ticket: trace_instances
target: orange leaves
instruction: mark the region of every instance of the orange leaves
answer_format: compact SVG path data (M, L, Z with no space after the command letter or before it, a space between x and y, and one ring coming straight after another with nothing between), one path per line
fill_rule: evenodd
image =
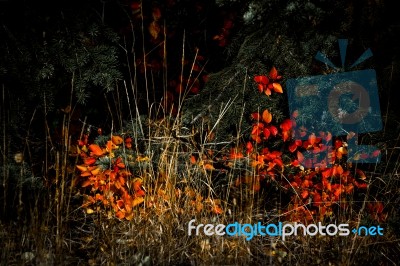
M79 165L76 166L76 167L79 171L84 172L88 171L88 170L87 166Z
M85 188L91 186L94 193L96 193L95 199L103 204L103 208L107 208L111 206L114 209L115 215L118 219L131 219L133 215L133 210L132 208L144 202L145 191L142 185L142 178L135 178L132 182L127 182L129 178L132 174L126 170L118 170L117 172L109 170L90 176L88 179L84 180L81 186ZM86 201L85 206L90 206L96 202L91 201ZM128 188L131 187L132 191Z
M192 164L196 164L197 162L197 160L195 156L193 155L191 155L190 158L190 163Z
M126 167L126 162L121 156L114 156L118 153L117 149L121 150L124 143L126 148L131 148L132 138L128 137L124 138L118 135L112 135L109 140L104 143L104 148L97 144L90 144L86 149L87 141L82 141L81 150L81 157L83 164L77 165L76 169L80 172L80 176L73 182L84 189L84 194L86 199L83 205L86 209L88 214L103 210L107 211L111 215L109 207L118 219L124 219L129 220L133 218L133 208L143 203L146 193L142 185L142 178L137 178L130 180L132 174ZM136 163L148 161L148 157L136 156ZM95 208L92 206L96 204Z
M271 69L268 77L264 75L259 75L254 77L254 80L257 84L258 89L261 93L263 92L268 96L270 96L272 91L276 92L277 93L283 93L283 91L282 87L277 81L281 79L282 78L278 73L275 67L272 67Z
M310 210L315 210L314 214L319 216L313 218L323 219L327 216L332 215L333 211L332 207L337 204L341 206L340 202L346 202L347 196L345 195L356 193L358 189L366 188L368 184L359 179L365 178L365 174L359 168L354 171L347 169L342 164L336 163L330 168L320 168L305 170L301 169L293 174L289 174L287 179L283 180L285 188L289 189L294 192L292 196L292 202L298 204L302 204L306 205L312 202ZM296 159L292 161L292 166L299 166L300 162L304 162L308 160L303 153L298 150L296 154ZM313 136L306 141L313 143ZM358 180L352 175L355 171L359 180ZM288 212L292 211L294 209L289 209ZM314 144L318 142L317 138Z
M114 134L111 138L112 143L116 145L121 145L124 141L122 137L115 135Z
M89 149L91 152L91 156L100 156L104 154L104 151L101 149L99 145L95 144L91 144L90 146L89 144Z
M278 93L283 93L283 91L282 86L278 83L273 83L272 82L273 90Z
M263 121L268 124L272 121L272 115L268 110L267 108L263 113L262 116Z
M297 151L297 159L299 162L303 162L304 160L304 155L299 151Z
M284 166L281 157L281 152L275 151L270 152L267 148L266 148L262 150L262 153L254 156L251 162L251 166L257 169L259 173L260 172L265 170L269 172L277 167L279 170L283 170Z
M83 177L88 177L99 174L103 171L102 170L99 166L92 166L80 165L76 165L76 168L81 172L80 176Z
M142 197L137 197L133 199L131 205L132 203L132 207L134 207L138 205L139 205L144 202L144 198Z
M233 160L240 159L244 158L244 156L242 152L238 151L238 149L236 148L231 148L230 153L230 159Z
M218 215L223 213L222 203L220 199L204 198L199 192L191 187L187 186L186 186L183 193L184 197L189 203L187 207L189 207L189 211L193 213L191 214L196 214L201 213L206 211L207 212Z
M210 170L215 170L214 166L210 163L206 163L204 164L203 165L204 169L207 170L212 171Z
M133 178L132 185L135 197L143 197L145 195L145 191L142 185L143 180L140 178L135 178L134 180Z
M93 182L89 179L85 180L81 185L81 187L87 187L91 185L92 183Z
M93 168L95 169L90 170L90 173L95 176L96 175L100 174L102 171L102 169L101 168L97 166L98 167Z
M94 164L96 161L97 160L93 157L88 157L83 159L85 165L89 166ZM78 169L80 170L79 167Z

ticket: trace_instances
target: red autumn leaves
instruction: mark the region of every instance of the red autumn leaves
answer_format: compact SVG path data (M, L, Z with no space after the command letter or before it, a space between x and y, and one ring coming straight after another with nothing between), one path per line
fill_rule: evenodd
M283 93L282 85L277 82L283 78L278 74L276 67L272 67L268 76L264 75L259 75L254 77L254 81L257 83L258 89L261 93L263 92L268 96L270 96L272 92L273 91L277 93Z
M347 143L339 139L334 140L330 132L309 132L308 128L296 126L296 120L299 115L297 111L292 114L291 119L284 119L277 128L273 123L273 115L268 108L260 113L251 113L251 119L256 122L251 126L250 139L246 145L245 149L250 160L250 164L254 169L253 175L236 178L235 186L240 186L244 185L253 191L259 191L262 186L273 181L280 187L292 192L292 197L286 213L291 221L308 221L322 219L332 214L334 205L342 206L346 199L358 190L365 190L368 186L365 173L358 169L352 171L343 165L343 157L347 155ZM264 93L269 97L274 92L279 93L283 92L281 85L277 81L282 79L274 66L268 75L259 75L254 77L259 92ZM283 148L289 152L267 148L280 139L270 139L279 135L283 141ZM378 204L368 209L381 211L376 219L383 219L382 206ZM234 148L230 158L241 159L245 156Z
M251 118L257 122L253 125L253 127L251 133L251 139L255 141L256 143L260 143L264 140L268 140L270 136L275 136L279 133L276 127L270 124L272 120L272 115L267 109L263 111L262 115L258 114L260 113L255 113L251 114Z
M328 168L311 171L301 171L295 174L289 174L287 182L284 186L286 189L294 191L292 198L292 205L288 209L288 214L287 218L293 221L300 221L304 222L311 221L315 219L320 220L324 219L324 217L332 214L334 205L345 208L348 204L346 197L350 196L354 193L356 189L366 189L368 185L362 179L365 174L361 170L357 169L355 176L352 171L343 169L342 165L336 164L332 168ZM307 206L307 208L301 208L298 206Z

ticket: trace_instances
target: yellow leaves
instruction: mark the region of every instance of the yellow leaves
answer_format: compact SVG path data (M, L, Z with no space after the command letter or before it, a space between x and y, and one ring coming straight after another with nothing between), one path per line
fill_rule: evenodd
M338 159L341 159L343 155L346 155L347 153L347 149L344 147L339 147L336 152L336 155Z
M137 162L146 162L150 161L150 158L146 156L138 156L136 159Z
M144 197L137 197L133 199L132 202L132 207L134 207L144 202Z
M86 145L82 146L79 150L79 146L78 148L78 151L81 151L85 153L88 152L88 149Z

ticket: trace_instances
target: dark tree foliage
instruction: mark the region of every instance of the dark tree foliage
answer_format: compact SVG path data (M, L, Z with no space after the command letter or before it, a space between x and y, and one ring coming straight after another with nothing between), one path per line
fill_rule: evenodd
M122 79L117 47L119 36L108 26L104 24L99 13L101 5L96 9L96 5L71 3L67 5L57 5L49 3L33 2L21 6L6 2L1 4L5 7L2 12L2 26L0 32L0 76L3 85L7 88L6 98L14 117L10 121L16 129L27 122L34 110L38 111L39 116L51 116L67 106L76 102L80 105L89 103L104 93L113 90L117 81Z
M328 55L333 62L340 65L338 53L337 39L349 39L349 49L347 53L347 62L354 62L365 49L371 48L375 57L363 64L358 68L377 68L384 108L389 94L388 69L398 64L398 43L393 39L399 28L389 2L381 1L327 1L323 0L305 1L257 0L253 1L216 1L221 8L235 7L238 13L235 25L240 25L237 33L232 38L221 56L226 57L227 66L220 71L210 75L210 80L200 95L196 95L186 103L184 122L191 125L207 120L211 127L219 120L217 137L225 139L235 131L243 120L242 129L249 129L249 116L251 112L268 109L274 114L274 119L278 122L289 115L287 104L286 95L274 95L268 98L258 93L253 80L254 75L266 74L273 65L284 77L283 86L286 79L305 76L327 74L331 69L313 58L319 50ZM223 108L229 105L225 113L221 116ZM314 105L309 108L319 108Z

